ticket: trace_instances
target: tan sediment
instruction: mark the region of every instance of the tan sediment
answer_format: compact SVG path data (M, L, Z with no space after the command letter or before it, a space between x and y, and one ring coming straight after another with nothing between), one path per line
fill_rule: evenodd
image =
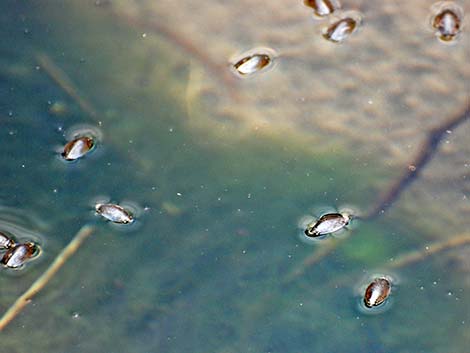
M455 108L468 103L470 68L467 64L469 45L468 36L469 16L465 16L462 37L453 45L444 45L436 39L429 25L432 4L425 0L397 3L371 2L352 0L342 3L343 10L358 10L364 17L363 25L344 44L336 45L325 41L320 34L329 21L312 19L311 11L300 2L294 6L286 0L271 3L243 0L234 3L206 2L197 6L165 0L154 2L146 0L136 3L116 0L111 7L117 19L130 26L160 35L196 60L201 67L197 74L198 86L191 77L188 97L192 119L188 124L193 128L233 137L259 130L270 131L288 130L291 136L312 146L312 150L339 144L356 155L358 163L375 161L388 173L374 185L380 193L392 183L397 169L409 164L410 156L417 156L426 133L456 112ZM427 198L431 190L454 218L457 230L463 231L469 224L458 224L464 201L455 198L454 188L448 186L436 188L436 179L449 169L460 175L466 171L456 154L470 153L465 134L453 134L454 147L443 146L442 152L455 151L459 153L449 154L441 166L434 162L432 177L412 185L417 191L415 197L402 199L400 204L411 203L425 207L429 204ZM228 78L236 84L231 86L242 100L234 101L220 86L230 74L228 63L233 55L260 46L272 48L279 54L273 69L252 79ZM360 204L361 200L348 200L364 209L369 209L370 204ZM436 221L447 217L442 211L433 217ZM465 13L470 12L470 4L466 2L462 4Z

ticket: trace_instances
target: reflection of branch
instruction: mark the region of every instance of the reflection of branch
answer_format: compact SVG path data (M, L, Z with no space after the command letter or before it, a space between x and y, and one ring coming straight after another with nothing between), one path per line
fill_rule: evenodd
M33 297L43 289L46 285L54 276L57 272L66 262L79 248L86 239L92 234L93 230L92 226L84 225L79 231L72 240L57 256L53 262L43 274L32 284L28 290L21 295L3 316L0 320L0 331L2 331L32 300Z
M464 111L445 121L440 125L432 129L428 134L427 138L420 148L420 151L403 174L379 199L376 204L363 218L366 219L372 219L385 212L399 197L404 190L418 177L422 170L432 158L437 150L442 139L448 130L451 130L470 118L470 104Z
M77 89L64 71L57 66L50 58L49 56L43 53L39 53L35 56L40 66L58 86L76 102L83 111L91 117L96 120L98 115L95 109L91 105L88 101L87 101L79 94Z

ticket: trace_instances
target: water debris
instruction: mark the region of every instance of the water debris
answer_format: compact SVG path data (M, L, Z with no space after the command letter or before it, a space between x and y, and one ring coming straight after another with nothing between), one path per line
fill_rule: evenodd
M26 262L34 257L38 254L38 247L34 243L30 242L25 243L16 245L8 250L4 255L0 262L8 268L17 268L23 266L25 262Z
M16 300L13 304L4 314L0 319L0 332L31 302L33 297L41 291L57 272L78 249L83 243L93 232L93 228L87 225L82 227L72 240L57 256L52 263L42 275L20 296Z
M340 8L341 6L339 2L335 0L304 0L305 7L306 6L312 8L314 11L314 15L317 17L322 18L327 16L331 14Z
M76 138L73 140L68 142L64 147L64 149L61 155L65 160L69 161L73 161L78 159L82 157L91 151L95 145L94 139L88 136L82 136Z
M9 236L2 232L0 232L0 250L3 249L9 249L15 246L15 241Z
M273 64L274 53L270 50L265 49L261 49L258 51L254 50L243 54L240 58L236 59L233 65L234 71L241 76L249 76L265 70Z
M334 22L329 26L324 29L323 33L323 37L328 40L335 43L340 43L347 39L353 32L355 32L361 23L361 18L358 16L346 16Z
M435 31L436 36L443 42L448 42L452 41L457 38L458 34L461 32L463 13L462 9L455 4L451 2L447 2L438 7L439 9L432 19L431 24Z
M134 218L131 212L118 205L114 204L96 204L95 209L98 214L110 221L114 223L121 224L129 224L134 222Z
M338 231L346 227L349 223L351 219L351 215L344 213L345 214L337 213L329 213L323 215L317 220L307 225L305 233L308 237L318 237L324 235L333 233Z
M56 116L63 116L67 114L68 112L68 107L66 103L62 101L56 101L50 105L49 109L49 113Z
M367 308L371 308L375 306L378 306L385 302L389 295L391 291L391 283L387 278L381 277L375 279L370 283L365 292L364 297L364 303Z

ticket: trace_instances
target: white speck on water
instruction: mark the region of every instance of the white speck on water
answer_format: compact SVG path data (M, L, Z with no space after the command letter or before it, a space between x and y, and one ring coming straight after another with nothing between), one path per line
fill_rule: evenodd
M182 196L182 193L178 192L175 194L178 196Z
M144 32L142 35L142 38L146 38L147 36L146 32L145 34Z
M73 312L72 314L72 318L77 319L81 318L80 317L80 313L77 312Z

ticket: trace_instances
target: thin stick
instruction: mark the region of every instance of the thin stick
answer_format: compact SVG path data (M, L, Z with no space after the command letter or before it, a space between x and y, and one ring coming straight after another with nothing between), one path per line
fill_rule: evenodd
M284 279L284 283L288 283L294 280L305 273L306 270L311 267L318 263L325 257L328 255L342 243L346 238L346 237L342 238L334 238L326 240L325 239L325 243L320 245L317 250L310 255L305 258L301 265L292 272Z
M386 191L377 201L370 211L365 215L357 218L365 220L370 220L384 213L399 197L420 174L423 169L432 159L438 149L440 143L447 131L457 127L459 125L470 118L470 104L461 112L453 116L434 128L430 130L426 139L422 144L418 153L411 164L414 168L408 168ZM341 242L335 242L330 244L326 247L308 256L296 270L286 278L290 281L303 274L309 268L325 257L338 246Z
M418 153L403 173L402 176L395 181L377 201L375 205L363 218L366 219L371 219L383 213L393 205L393 204L412 182L417 179L424 167L431 161L447 131L451 130L470 118L470 103L463 111L444 121L439 125L430 130L426 139L422 144Z
M387 272L387 270L394 270L405 267L424 260L431 256L456 247L470 244L470 233L465 233L453 237L444 241L435 242L425 246L419 250L409 252L399 256L394 262L389 262L384 266L379 268L381 272ZM357 279L349 273L340 276L336 276L326 283L325 286L331 288L341 286L349 286L352 281L356 281Z
M43 289L46 285L54 276L57 272L66 262L79 248L82 244L92 233L94 229L88 225L84 225L78 232L67 246L60 252L52 263L44 273L31 285L29 289L24 292L5 313L0 320L0 332L31 302L33 297Z
M80 95L78 90L69 78L65 72L61 69L51 60L49 56L44 53L39 53L35 55L38 62L41 67L48 75L69 97L75 101L84 112L96 120L98 116L97 111L93 108L91 104Z
M426 246L422 249L405 254L399 257L388 265L387 268L394 269L404 267L414 263L422 260L430 256L448 249L456 247L470 243L470 234L466 233L452 238L442 242L437 242Z

